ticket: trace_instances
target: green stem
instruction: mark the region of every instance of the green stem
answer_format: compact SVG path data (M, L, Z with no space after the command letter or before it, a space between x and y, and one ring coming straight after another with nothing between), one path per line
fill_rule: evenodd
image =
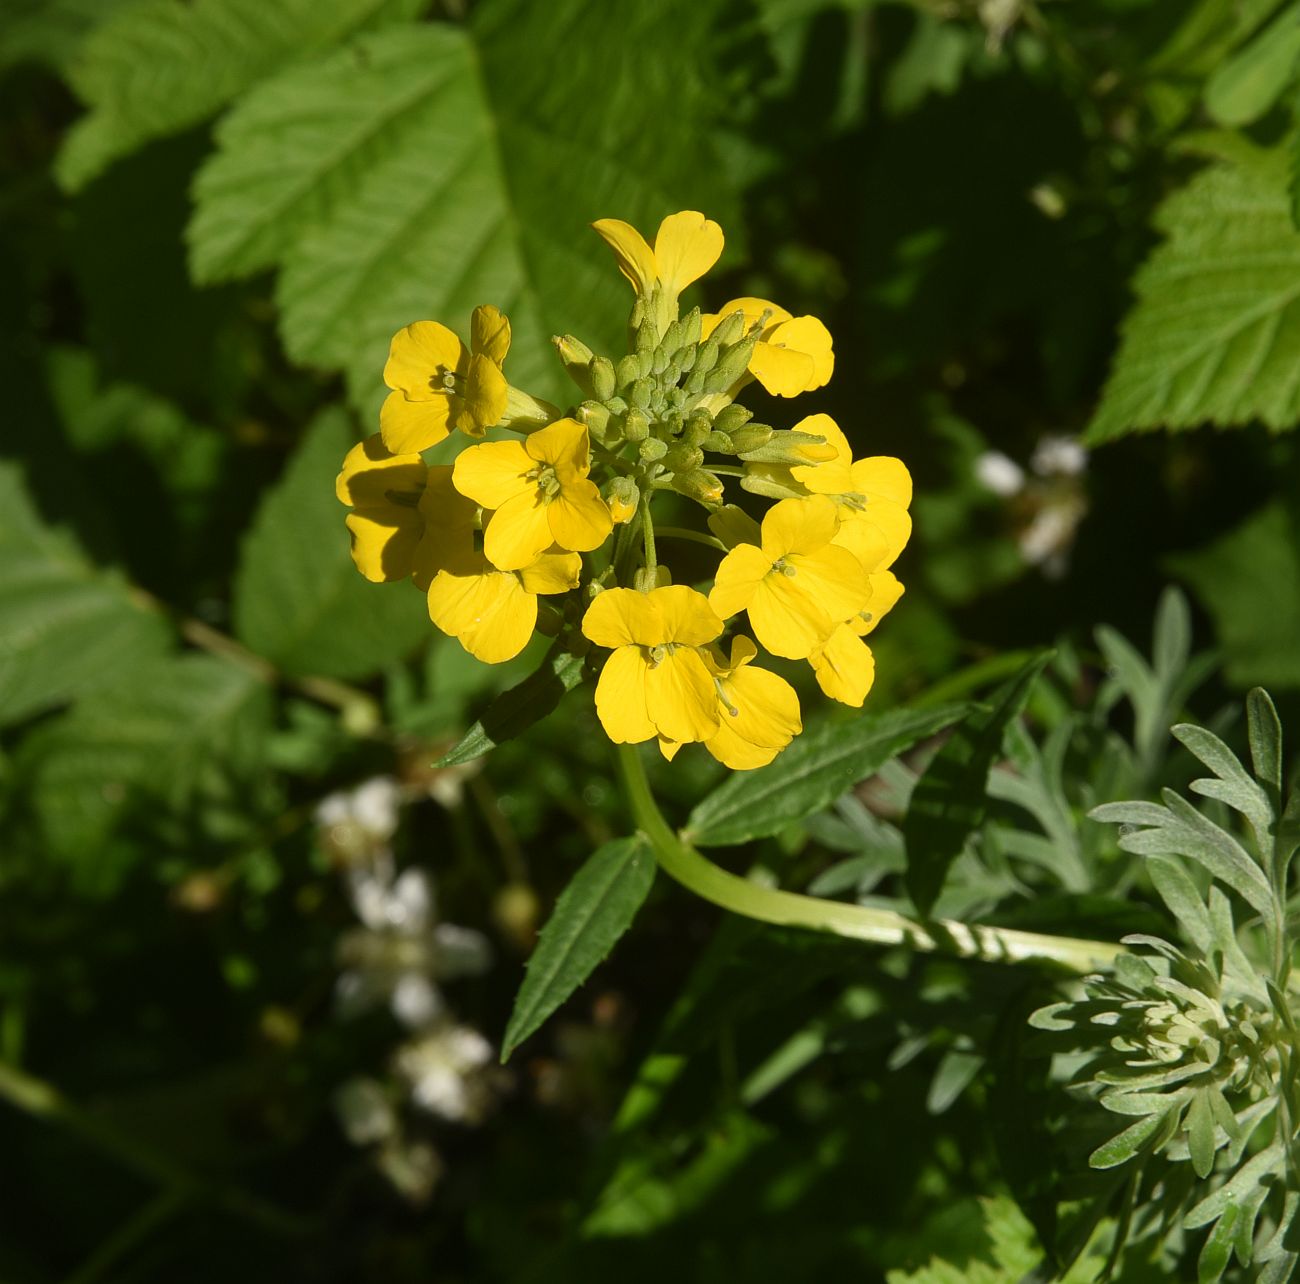
M644 544L645 568L651 584L657 568L657 557L655 539L655 530L650 510L650 499L648 495L642 500L641 510Z
M656 536L695 542L723 552L727 551L726 545L714 537L694 530L673 526L658 526L656 530Z
M760 921L833 933L848 938L880 944L907 944L918 950L943 952L990 961L1015 962L1035 960L1053 962L1083 973L1107 966L1124 948L1114 943L1054 936L943 920L920 923L892 911L842 903L764 887L723 870L704 857L669 827L653 798L636 746L618 746L618 759L625 789L637 824L654 849L659 864L674 879L703 898L726 909Z

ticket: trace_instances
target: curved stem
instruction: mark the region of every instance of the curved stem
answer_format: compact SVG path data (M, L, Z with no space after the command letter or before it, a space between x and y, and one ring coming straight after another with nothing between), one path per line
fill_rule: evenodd
M712 536L687 528L672 526L657 526L656 535L662 538L670 538L698 543L714 549L726 552L726 545L720 540Z
M669 827L653 798L636 745L620 745L617 752L622 777L637 824L652 846L659 864L670 876L701 897L728 910L764 922L828 932L848 938L882 944L907 944L919 950L944 952L991 961L1049 961L1083 973L1106 966L1124 949L1119 944L938 920L921 923L892 911L849 904L764 887L721 869L698 852Z

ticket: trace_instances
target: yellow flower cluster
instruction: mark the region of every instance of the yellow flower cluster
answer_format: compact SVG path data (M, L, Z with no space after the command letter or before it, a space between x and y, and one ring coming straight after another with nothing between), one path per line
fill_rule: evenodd
M696 741L731 769L750 769L768 763L802 730L798 697L786 679L754 663L761 647L775 657L808 662L824 694L860 707L874 682L874 660L864 639L899 598L903 588L889 569L910 536L911 479L901 461L884 456L854 460L844 433L827 414L809 415L787 430L756 423L735 398L752 381L781 399L821 388L834 372L833 340L823 323L757 298L735 298L713 314L680 313L679 294L713 267L724 248L721 228L695 211L665 218L652 246L629 224L607 218L594 224L635 292L628 353L614 362L567 334L553 343L583 398L566 412L511 386L503 371L511 340L509 320L494 306L474 309L468 346L437 321L417 321L395 335L383 376L389 389L377 434L350 450L337 480L358 569L373 582L411 578L425 594L433 623L486 663L517 656L539 627L560 635L572 651L597 647L596 710L610 740L624 744L655 740L667 759ZM722 555L708 591L673 583L658 546L670 537L709 546ZM667 491L704 508L706 530L656 525L651 507ZM450 464L426 464L421 454L456 432L478 440L490 429L509 429L517 438L468 443ZM775 501L759 521L723 494L727 478L748 493ZM751 636L733 632L727 651L722 635L744 613Z

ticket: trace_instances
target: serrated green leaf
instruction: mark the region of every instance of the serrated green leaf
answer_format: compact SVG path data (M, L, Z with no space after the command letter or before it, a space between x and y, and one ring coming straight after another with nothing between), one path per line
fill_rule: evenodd
M856 783L877 771L884 763L926 737L954 723L966 713L968 705L947 705L923 709L901 709L878 715L865 715L850 723L832 722L801 736L769 766L734 775L693 809L685 831L688 841L701 846L733 845L772 834L829 804Z
M66 702L85 691L108 686L125 675L147 668L166 648L171 634L161 615L136 603L121 576L93 565L68 531L47 524L28 493L21 470L12 463L0 464L0 620L0 726Z
M700 149L722 101L713 70L709 29L717 15L689 0L667 0L655 6L612 6L596 0L559 0L545 7L518 0L475 7L464 28L437 24L384 30L316 63L291 70L247 95L218 129L219 150L196 180L197 209L189 232L193 269L202 280L223 279L277 263L283 332L290 355L309 364L346 368L354 397L368 408L380 388L381 367L393 332L413 320L433 315L462 330L474 305L491 301L512 314L517 342L507 370L513 381L546 394L559 386L547 336L580 326L596 345L615 342L629 305L625 285L585 223L610 214L652 227L680 205L707 205L715 218L727 192ZM556 30L564 30L564 76L535 53L554 44ZM565 174L565 200L554 199L558 173Z
M583 681L584 659L569 652L557 642L537 670L516 686L498 696L485 713L449 752L436 762L438 768L457 766L483 756L503 742L516 737L554 710L563 696Z
M1215 164L1162 204L1155 221L1166 238L1134 278L1137 300L1124 322L1121 346L1098 409L1088 429L1087 440L1099 444L1140 430L1192 428L1205 423L1234 427L1258 419L1274 430L1291 428L1300 416L1300 233L1292 222L1284 166L1271 157L1269 162L1250 165Z
M244 644L290 674L362 679L412 652L432 631L423 597L407 583L371 584L358 573L350 557L345 507L335 498L334 481L345 454L357 438L345 413L330 409L314 420L281 480L267 493L244 540L234 587L233 616L236 635Z
M77 191L113 162L152 140L180 132L206 119L253 84L292 61L328 47L356 29L418 14L425 0L196 0L190 5L173 0L144 0L125 6L96 28L80 48L70 73L74 89L92 110L68 132L55 169L62 186Z
M646 839L636 836L607 843L594 853L570 881L540 934L503 1039L502 1061L540 1026L584 982L628 928L652 886L657 862Z
M60 70L66 68L89 33L120 10L141 0L7 0L3 20L0 24L0 67L27 61L39 62Z
M1032 686L1051 657L1051 652L1036 656L994 694L990 706L977 709L957 725L952 735L931 761L912 794L903 828L909 861L905 878L907 888L920 913L928 914L940 892L949 869L986 812L988 774L1001 749L1006 728L1024 706Z
M1250 823L1255 832L1260 851L1265 861L1271 859L1271 831L1274 820L1273 806L1268 796L1224 742L1207 729L1193 724L1179 724L1172 728L1172 734L1215 774L1217 780L1194 780L1189 787L1193 792L1220 800L1242 814Z

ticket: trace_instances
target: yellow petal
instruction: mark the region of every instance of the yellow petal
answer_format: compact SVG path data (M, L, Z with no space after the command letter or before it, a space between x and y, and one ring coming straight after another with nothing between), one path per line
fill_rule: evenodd
M648 295L656 282L658 273L655 255L640 233L628 223L615 219L600 219L591 225L613 250L621 272L639 294Z
M744 635L738 634L732 637L730 656L723 668L727 672L733 671L753 661L757 655L757 648L753 640Z
M665 218L660 225L655 242L654 253L659 279L666 291L674 296L711 269L722 253L724 237L720 226L697 211L682 211Z
M871 595L869 576L855 556L847 550L832 544L807 554L793 553L786 560L796 574L788 580L798 591L816 602L832 621L839 622L851 618L866 606Z
M336 480L336 496L344 504L361 507L386 506L391 504L390 492L412 496L417 502L426 485L427 468L418 453L392 454L383 444L381 435L377 433L352 447L346 456Z
M610 534L613 524L610 512L594 483L584 479L567 483L547 507L547 518L554 542L562 548L578 552L590 551L602 545Z
M759 586L747 609L751 627L759 643L772 654L793 659L803 659L824 642L836 624L816 600L796 587L793 579L779 572L768 574Z
M760 341L755 347L750 359L748 370L771 395L793 397L818 385L814 381L816 366L813 358L809 354Z
M690 646L700 646L712 641L722 633L723 624L704 595L684 584L655 588L649 596L662 621L661 641Z
M848 550L868 574L888 565L896 555L891 549L889 540L877 524L867 519L864 515L847 508L841 510L842 516L847 514L833 540L834 545Z
M463 450L455 459L453 476L456 490L487 509L498 509L515 496L536 492L536 485L525 476L534 468L534 462L519 441L486 442Z
M738 506L731 504L725 504L711 512L707 519L707 524L711 532L731 550L742 543L761 545L761 534L759 525L751 516Z
M766 328L771 329L778 325L791 319L791 314L770 300L751 296L746 296L730 300L718 311L721 318L738 311L743 312L747 329L759 323L767 315Z
M775 504L764 517L762 524L762 547L764 555L773 563L792 553L809 553L828 545L836 533L839 521L835 504L823 495L783 500Z
M450 420L452 426L468 435L480 437L503 417L507 408L509 386L499 367L486 356L477 353L470 357L469 371L463 386L463 391L452 400L453 411Z
M498 367L502 366L509 350L511 339L511 329L509 320L499 309L491 305L482 305L474 309L471 320L471 352L485 356Z
M587 427L575 419L564 418L528 435L524 443L530 459L553 467L561 481L586 476L590 468L590 448Z
M769 344L808 355L813 363L813 371L805 390L812 390L823 386L830 380L834 367L833 344L831 335L823 323L816 317L808 315L783 321L764 334L764 341Z
M871 632L894 606L904 593L904 585L888 570L869 575L872 593L865 610L848 623L862 637Z
M663 623L660 611L650 595L626 588L616 588L599 593L588 608L582 622L582 633L598 646L614 648L625 646L655 646L663 642Z
M636 646L620 646L610 655L602 668L595 694L596 709L605 732L614 743L638 743L656 736L656 729L647 712L647 665L641 648ZM597 597L596 602L610 593L629 590L611 590Z
M828 697L854 707L861 707L872 685L874 678L874 660L870 648L846 625L840 625L830 636L823 647L815 650L809 658L821 689Z
M908 511L900 505L885 499L868 499L866 509L860 519L875 526L883 538L886 546L886 556L884 561L871 569L885 569L896 559L910 538L912 523Z
M363 576L373 582L391 582L405 578L412 573L415 554L424 532L424 525L415 509L401 510L395 505L385 509L366 509L350 513L345 521L352 538L351 552L354 563Z
M719 719L742 739L754 745L767 748L782 748L802 731L798 697L792 686L779 676L761 668L745 665L721 681L722 690L732 708L723 710Z
M445 632L458 638L467 651L486 663L499 663L512 658L524 648L533 632L537 613L536 598L525 590L515 574L495 571L479 553L460 562L455 569L444 569L435 576L428 590L428 610L433 623Z
M427 525L449 536L453 533L471 538L478 505L455 488L453 465L434 465L428 467L424 493L420 498L419 509Z
M873 456L858 461L852 465L852 473L855 490L871 499L887 500L906 508L910 505L913 490L911 477L905 465L897 458L886 456Z
M533 563L518 572L521 583L529 593L546 595L564 593L579 586L583 560L575 553L544 554Z
M645 677L647 711L659 734L673 740L688 742L706 740L716 731L719 719L718 702L712 678L698 652L683 647L664 655L662 660L649 666Z
M658 740L658 746L663 757L668 761L672 761L682 746L681 742L673 741L659 735Z
M767 765L780 753L780 748L756 746L742 739L728 724L724 715L717 732L705 742L705 748L718 761L732 770L750 770Z
M469 352L455 333L436 321L420 321L408 325L394 336L383 375L387 387L405 392L410 400L427 400L436 395L442 396L441 376L445 373L465 373Z
M450 397L446 394L438 394L430 400L411 401L399 390L388 395L381 408L380 422L382 441L387 450L396 455L415 453L427 449L449 436Z
M717 616L724 620L748 608L763 580L772 571L772 561L758 548L749 544L739 544L722 559L715 576L715 582L708 596L710 606Z
M537 489L533 488L515 495L493 512L485 527L483 550L489 561L500 570L517 570L530 565L553 544L553 537L547 517L547 509Z

